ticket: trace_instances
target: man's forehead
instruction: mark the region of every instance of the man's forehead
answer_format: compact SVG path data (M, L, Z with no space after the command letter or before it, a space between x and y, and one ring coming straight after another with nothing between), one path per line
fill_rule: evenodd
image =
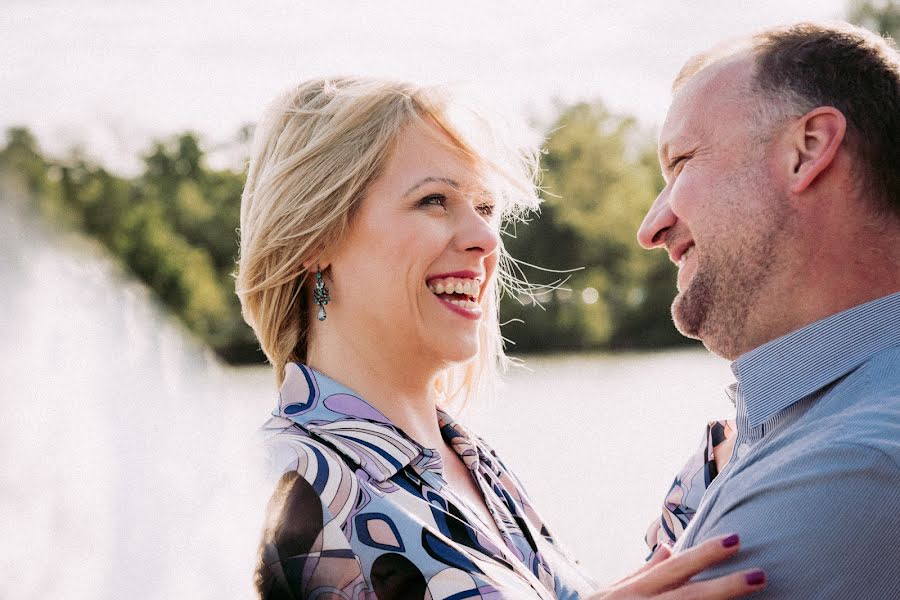
M699 137L721 121L725 110L732 109L745 101L753 71L754 62L749 54L740 54L721 59L706 66L691 77L676 90L659 138L661 155L671 140L684 136Z

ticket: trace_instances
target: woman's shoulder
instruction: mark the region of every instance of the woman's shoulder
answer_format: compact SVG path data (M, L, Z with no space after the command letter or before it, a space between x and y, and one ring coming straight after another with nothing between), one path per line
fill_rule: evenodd
M302 587L309 595L337 593L343 597L358 597L367 587L360 565L343 530L344 524L351 514L359 487L358 480L337 451L288 419L273 417L261 429L263 447L268 457L272 494L266 510L266 521L256 574L256 585L261 598L295 597L296 590Z
M296 423L286 418L275 416L268 420L260 430L262 448L265 455L265 467L269 478L276 480L288 473L297 473L317 489L325 489L331 480L355 477L354 473L338 451Z

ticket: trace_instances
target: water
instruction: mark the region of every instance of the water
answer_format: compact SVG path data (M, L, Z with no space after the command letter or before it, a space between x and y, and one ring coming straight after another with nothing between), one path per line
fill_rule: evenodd
M261 406L236 402L228 393L225 368L154 303L147 290L131 280L94 245L76 236L64 236L32 220L8 189L0 199L0 399L0 598L22 600L54 597L72 599L252 598L251 575L265 494L249 467L252 430L261 419Z
M96 245L36 223L8 188L0 192L0 454L0 598L31 599L54 597L70 599L252 598L252 568L267 489L256 481L252 434L274 405L273 377L267 368L231 369L222 365L155 304L146 289L130 280ZM514 373L496 404L473 406L462 419L489 440L524 481L538 509L561 539L599 580L609 583L639 566L645 553L642 536L675 472L698 443L706 420L728 414L730 407L720 390L731 378L726 364L700 350L641 354L527 358L529 369Z

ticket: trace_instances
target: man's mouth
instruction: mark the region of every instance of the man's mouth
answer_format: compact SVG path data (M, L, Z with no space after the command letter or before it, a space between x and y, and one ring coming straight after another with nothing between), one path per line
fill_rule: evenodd
M682 253L679 259L678 264L679 268L683 268L687 260L693 252L695 246L692 244Z
M481 282L475 279L452 277L436 278L428 281L427 285L429 290L439 298L456 306L469 310L473 310L479 307L478 303L481 287Z

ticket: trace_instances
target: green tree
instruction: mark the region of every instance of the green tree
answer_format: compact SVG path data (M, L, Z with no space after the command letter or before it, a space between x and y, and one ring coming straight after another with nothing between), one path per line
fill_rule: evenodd
M891 37L895 40L900 41L900 3L895 0L852 0L849 5L848 16L849 21L883 35Z
M503 320L516 321L504 327L504 335L518 344L511 349L540 351L660 346L683 341L671 324L668 308L674 289L674 270L662 252L647 253L637 246L634 235L643 215L662 186L653 142L632 119L612 114L600 104L583 103L562 107L550 130L544 162L544 202L541 216L509 227L503 241L531 281L552 284L568 276L564 289L538 288L539 308L522 292L505 298L500 308ZM144 156L144 172L134 178L119 177L74 151L65 161L45 158L28 129L8 129L6 146L0 150L0 170L18 177L42 214L94 237L153 290L160 300L227 361L241 363L264 360L250 328L241 319L239 302L233 290L243 173L208 168L199 136L189 132L154 142ZM535 269L523 263L554 269L582 269L560 275Z
M558 269L583 268L570 276L564 290L538 295L543 311L527 303L524 307L509 299L502 305L504 319L523 319L524 325L508 325L505 334L521 349L641 347L682 342L671 323L668 310L674 290L674 270L662 252L649 253L638 247L635 235L645 213L663 186L655 156L655 144L633 119L612 114L601 103L579 103L563 108L551 127L543 163L544 202L541 217L515 229L514 236L505 242L511 253L525 262Z
M41 214L66 226L76 227L105 244L114 255L153 290L160 300L194 332L229 361L258 362L263 359L250 330L242 321L232 278L237 250L236 235L243 175L229 171L211 171L205 167L199 138L190 132L154 144L145 158L145 173L134 179L119 178L75 152L65 161L50 161L43 156L32 134L22 127L7 131L7 144L0 152L0 170L19 179Z

